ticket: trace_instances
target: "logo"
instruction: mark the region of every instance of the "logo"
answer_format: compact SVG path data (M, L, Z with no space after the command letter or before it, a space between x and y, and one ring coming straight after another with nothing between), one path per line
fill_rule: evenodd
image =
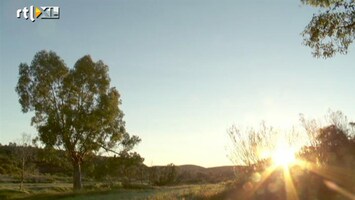
M20 19L22 15L26 20L29 19L33 22L38 18L41 19L59 19L60 17L60 8L57 6L39 6L41 7L30 6L29 8L25 7L22 9L18 9L16 13L16 17Z

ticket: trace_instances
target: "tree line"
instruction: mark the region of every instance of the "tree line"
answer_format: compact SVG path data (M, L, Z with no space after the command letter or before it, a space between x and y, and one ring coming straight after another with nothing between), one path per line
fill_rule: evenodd
M234 174L233 167L223 167L219 169L209 168L205 168L197 166L194 168L181 166L177 166L172 163L164 166L147 166L143 163L144 159L137 152L132 152L111 156L102 156L93 154L87 157L86 162L82 163L82 177L84 181L102 183L114 187L121 184L125 187L129 187L134 184L152 186L160 186L184 184L215 183L234 179ZM20 189L23 190L23 183L49 183L57 181L64 182L70 181L72 174L72 164L68 159L65 151L47 147L41 148L37 146L29 144L24 145L19 142L11 142L6 145L0 144L0 175L8 177L15 183L19 183ZM26 154L21 154L18 152L26 152Z

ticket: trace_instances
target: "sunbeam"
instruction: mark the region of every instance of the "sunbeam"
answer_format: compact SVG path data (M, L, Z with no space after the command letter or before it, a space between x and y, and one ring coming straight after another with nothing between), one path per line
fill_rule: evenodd
M284 180L285 184L285 188L287 200L299 200L297 192L293 182L292 177L290 173L289 167L288 166L284 166L283 169Z

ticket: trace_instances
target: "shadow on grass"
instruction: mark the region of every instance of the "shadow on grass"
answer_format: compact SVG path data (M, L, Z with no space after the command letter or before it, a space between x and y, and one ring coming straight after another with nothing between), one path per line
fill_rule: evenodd
M228 199L225 197L230 197L235 191L235 187L227 186L222 184L216 185L192 185L168 187L153 187L148 185L134 184L124 184L119 188L105 188L90 190L85 190L80 192L62 191L64 192L52 190L45 193L40 193L34 194L12 190L0 190L0 199L9 200L9 199L14 200L14 199L21 200L51 200L64 199L69 200L76 199L74 200L93 199L142 199L159 200L166 199L175 200L179 199L192 200L211 200Z
M153 191L154 187L144 185L134 184L124 185L121 187L108 188L102 189L104 188L94 190L94 189L85 190L77 192L70 191L60 188L51 188L51 190L47 192L34 194L28 193L30 192L16 190L6 189L0 190L0 199L3 200L45 200L49 199L51 200L67 198L74 198L78 197L108 195L108 194L112 195L117 194L126 193L129 191Z
M4 189L0 190L0 199L5 200L10 199L14 199L16 197L23 197L28 196L28 193L23 191L7 189Z
M103 195L111 193L116 193L120 192L119 190L115 190L95 191L90 191L74 192L54 193L52 193L30 194L22 192L11 190L1 190L0 193L0 199L9 200L45 200L50 199L50 200L66 198L93 195Z

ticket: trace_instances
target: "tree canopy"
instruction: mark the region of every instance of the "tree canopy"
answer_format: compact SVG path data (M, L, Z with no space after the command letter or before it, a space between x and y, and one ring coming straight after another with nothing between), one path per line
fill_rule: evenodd
M110 79L108 73L108 66L101 61L94 62L88 54L77 61L72 69L68 68L64 62L55 52L43 50L35 54L30 66L25 63L19 64L19 78L16 90L19 96L19 101L22 107L22 111L25 113L33 111L32 123L37 129L39 133L39 139L47 146L54 147L65 150L70 158L74 168L73 183L74 189L81 189L81 165L85 157L91 153L96 153L102 150L108 151L116 148L121 145L121 151L130 151L141 139L136 136L130 136L125 129L125 123L123 119L124 114L119 107L121 103L120 95L116 88L110 86Z
M308 5L319 8L319 12L316 14L314 14L311 20L302 33L304 40L304 44L309 47L313 49L312 54L316 57L328 58L334 56L336 53L345 54L347 53L350 45L355 38L355 0L301 0L302 3Z

